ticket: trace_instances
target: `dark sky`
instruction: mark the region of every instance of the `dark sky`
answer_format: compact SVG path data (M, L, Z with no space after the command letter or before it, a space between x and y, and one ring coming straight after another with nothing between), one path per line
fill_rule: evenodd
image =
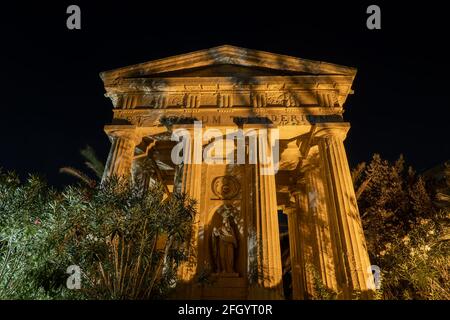
M395 6L378 2L382 11L382 30L366 29L366 9L372 2L352 4L342 1L325 2L321 1L298 1L248 4L248 2L210 1L202 5L189 2L181 4L171 1L124 2L120 3L91 1L26 2L2 3L0 27L1 87L0 166L8 170L15 170L23 176L29 172L40 173L46 176L51 184L60 186L73 180L58 173L60 166L68 165L83 168L79 150L87 144L93 146L104 161L107 156L109 144L102 126L110 121L112 105L105 96L99 72L113 68L224 44L228 44L357 67L358 73L354 84L355 94L348 99L344 117L353 124L346 144L351 165L370 159L372 153L376 152L388 159L396 159L401 152L419 172L450 159L448 70L449 66L449 12L438 2L396 2ZM82 30L69 31L66 27L66 7L71 4L79 4L82 12Z

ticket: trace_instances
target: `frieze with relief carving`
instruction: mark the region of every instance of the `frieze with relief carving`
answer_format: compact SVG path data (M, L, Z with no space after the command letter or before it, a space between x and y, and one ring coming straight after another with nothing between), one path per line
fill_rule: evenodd
M179 91L174 92L170 90L152 93L143 91L139 93L129 94L121 94L111 93L107 94L114 104L115 108L126 109L149 109L182 108L207 108L213 107L220 108L243 107L263 108L266 107L308 107L312 106L331 107L335 107L340 105L338 96L336 90L303 90L287 87L286 89L272 90L274 89L258 90L250 88L234 88L226 90L221 90L201 89L197 88L188 90L184 88L181 92Z

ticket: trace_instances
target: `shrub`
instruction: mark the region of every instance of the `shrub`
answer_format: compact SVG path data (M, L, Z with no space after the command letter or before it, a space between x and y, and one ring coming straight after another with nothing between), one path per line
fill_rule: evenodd
M190 235L195 209L194 201L179 193L165 194L161 185L155 184L146 192L126 182L114 178L100 186L93 188L78 186L70 186L60 193L48 187L40 178L31 176L23 185L14 173L0 173L0 299L148 299L164 297L176 281L177 267L185 258L183 246ZM66 286L67 268L72 265L80 266L82 274L82 286L80 290L69 290Z
M161 185L154 185L145 193L138 188L127 183L113 179L102 186L90 191L79 188L69 187L63 194L62 200L53 204L58 213L55 223L55 229L50 241L55 244L57 261L66 261L66 265L77 265L81 268L83 276L83 287L76 295L90 299L145 299L163 297L176 280L176 271L179 263L185 259L182 246L189 238L195 210L193 201L182 194L176 193L166 196Z

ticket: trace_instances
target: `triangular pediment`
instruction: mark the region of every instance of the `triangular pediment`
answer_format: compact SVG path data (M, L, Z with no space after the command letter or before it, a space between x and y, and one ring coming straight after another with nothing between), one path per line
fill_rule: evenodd
M232 76L239 74L253 76L290 76L313 75L336 75L355 76L356 72L355 68L348 67L319 61L315 61L250 49L225 45L213 48L170 57L107 71L100 73L101 77L105 83L122 78L146 78L177 77L223 77Z

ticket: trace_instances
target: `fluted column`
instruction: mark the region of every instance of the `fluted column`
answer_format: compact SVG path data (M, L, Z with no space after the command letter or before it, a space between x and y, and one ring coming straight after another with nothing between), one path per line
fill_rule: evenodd
M112 143L102 179L102 181L114 175L120 178L129 178L131 174L131 170L136 142L136 131L134 126L106 126L105 130L109 137Z
M156 174L158 180L162 183L164 183L157 173L159 173L156 162L154 161L153 156L154 148L157 141L153 139L149 141L147 139L147 144L143 150L139 155L135 156L132 166L132 172L133 184L139 186L142 193L147 193L150 186L152 182L152 176Z
M308 271L313 273L313 276L317 278L325 288L338 292L335 270L335 264L333 252L331 229L331 224L326 199L326 193L324 181L324 171L319 161L317 147L311 149L310 154L305 167L304 172L308 202L308 217L311 246L313 251L313 257L312 265L314 269Z
M280 299L283 297L282 288L282 271L280 241L279 233L275 178L272 159L272 146L269 141L270 129L256 129L258 136L257 140L258 150L258 159L253 172L254 184L254 215L251 224L252 231L255 237L256 253L256 257L251 257L255 263L254 267L256 274L251 284L249 294L249 299Z
M143 193L147 192L150 186L152 170L153 169L151 165L150 160L146 155L142 157L134 160L132 167L133 184L139 185Z
M308 201L306 187L303 180L299 180L291 193L295 199L295 209L288 212L288 227L290 247L291 272L292 276L293 300L303 300L308 299L313 295L314 284L312 274L307 266L311 264L313 259L313 253L311 244L309 240L310 232L310 227L308 221Z
M197 207L196 214L192 228L191 239L188 245L188 260L181 265L179 271L179 277L182 282L187 283L192 283L197 272L197 265L198 243L199 220L201 189L201 153L202 133L201 128L195 128L194 125L184 125L179 128L183 130L182 137L183 135L183 161L179 175L181 176L179 190L197 201ZM184 298L191 298L195 297L194 287L190 286L185 294ZM174 130L178 129L178 126L174 126Z
M365 298L369 297L369 290L373 290L373 284L370 280L372 276L370 272L370 263L358 209L353 185L343 141L349 128L347 123L340 124L322 124L317 131L315 138L319 147L320 157L326 178L327 198L330 221L332 226L332 233L338 285L343 293L343 298L350 299L355 291L360 291Z

